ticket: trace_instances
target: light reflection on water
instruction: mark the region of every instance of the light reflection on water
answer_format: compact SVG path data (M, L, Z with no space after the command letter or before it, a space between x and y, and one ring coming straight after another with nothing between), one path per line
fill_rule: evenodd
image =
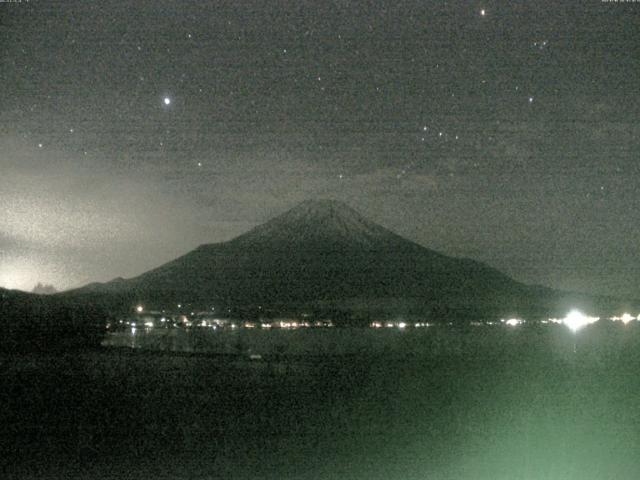
M336 355L360 353L379 353L388 348L390 344L407 349L402 340L405 335L400 331L375 332L370 329L317 329L283 330L240 329L218 330L199 328L195 329L169 328L137 328L133 327L127 330L108 333L101 344L106 347L126 347L138 349L180 352L199 352L229 354L240 354L249 356L283 354L303 355L312 354L329 354ZM423 335L413 333L418 339Z
M197 352L219 354L253 356L288 355L347 355L354 354L377 355L395 354L404 355L465 355L485 349L500 348L505 343L526 346L538 337L531 332L519 328L503 327L490 327L465 331L445 326L424 329L368 328L293 329L253 329L157 328L137 327L126 330L108 333L101 344L106 347L125 347L137 349L178 352ZM576 336L562 325L549 325L544 327L558 354L573 355ZM591 337L587 332L580 332L578 343L583 343Z

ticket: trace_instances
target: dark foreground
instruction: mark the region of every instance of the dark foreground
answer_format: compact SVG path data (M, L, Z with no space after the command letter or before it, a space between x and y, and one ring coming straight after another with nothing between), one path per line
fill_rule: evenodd
M71 355L0 356L1 478L133 478L212 479L216 478L305 479L636 479L640 471L640 325L626 325L599 323L578 333L575 354L572 334L559 325L540 328L480 327L463 331L430 329L424 332L383 333L395 347L383 352L336 356L282 356L255 362L230 355L156 353L123 349L105 349ZM403 341L411 355L401 354Z

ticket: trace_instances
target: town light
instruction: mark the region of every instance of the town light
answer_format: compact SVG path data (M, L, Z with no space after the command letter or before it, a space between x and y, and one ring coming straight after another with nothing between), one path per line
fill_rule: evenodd
M634 317L628 313L625 313L621 316L614 316L610 318L613 321L620 321L624 323L625 325L631 321L635 320L635 317Z
M505 321L504 322L506 325L511 326L517 326L523 323L523 321L519 319L515 318L512 318Z
M142 313L144 311L144 307L142 305L138 305L137 307L136 305L136 312L138 313Z
M600 318L594 317L590 317L583 314L577 310L571 310L563 320L563 323L574 332L580 329L589 324L596 322Z

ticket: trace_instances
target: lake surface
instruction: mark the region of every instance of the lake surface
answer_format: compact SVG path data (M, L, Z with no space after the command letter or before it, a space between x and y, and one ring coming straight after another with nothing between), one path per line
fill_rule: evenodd
M603 323L587 327L575 335L560 325L541 328L440 328L401 331L345 329L225 332L193 347L194 352L232 353L248 349L268 355L261 361L251 361L244 355L194 355L181 348L182 336L164 352L155 349L153 336L135 338L132 348L109 348L80 355L1 357L0 390L4 478L138 478L393 479L493 480L638 478L640 467L640 330L634 322L628 325ZM126 345L127 336L118 334L107 338L108 345Z
M134 349L191 353L206 353L249 356L254 355L332 356L361 354L370 355L447 355L491 349L493 345L498 346L504 342L512 342L515 338L528 343L537 337L522 336L522 332L537 331L521 326L512 328L501 325L493 326L470 326L462 329L444 325L421 328L347 328L245 329L175 328L131 328L107 334L102 344L106 347L125 347ZM563 326L538 329L553 333L558 341L573 345L573 338Z

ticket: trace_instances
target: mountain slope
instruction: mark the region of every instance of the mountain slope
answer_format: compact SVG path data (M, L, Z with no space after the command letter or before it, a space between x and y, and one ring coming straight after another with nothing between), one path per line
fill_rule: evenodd
M477 316L493 316L514 313L540 313L556 300L558 295L519 283L487 265L472 260L448 257L407 240L366 219L350 207L336 200L305 201L285 213L228 242L203 245L181 257L132 279L119 279L103 284L93 284L71 293L77 295L106 295L113 301L128 305L137 300L162 305L190 302L195 305L222 305L233 308L263 306L282 311L298 310L309 306L328 305L342 309L368 309L376 312L390 310L438 315Z
M131 299L147 299L168 304L179 302L215 302L236 305L297 305L318 302L339 302L356 299L403 298L422 305L457 297L467 303L486 301L500 295L503 301L508 297L525 293L525 287L486 265L469 260L450 258L409 241L366 219L351 208L339 202L325 200L304 202L285 213L228 242L201 246L186 255L135 278L88 286L80 292L119 294Z
M45 351L93 347L99 345L105 330L105 325L109 317L109 310L102 309L90 302L82 301L76 297L41 295L0 288L0 322L2 326L2 334L0 338L0 352Z

